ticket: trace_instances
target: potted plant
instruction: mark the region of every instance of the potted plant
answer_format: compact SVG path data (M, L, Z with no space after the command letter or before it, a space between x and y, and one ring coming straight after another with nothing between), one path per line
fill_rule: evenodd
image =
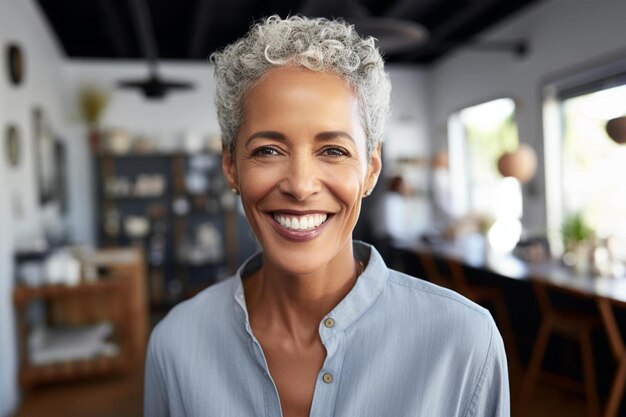
M565 252L563 259L565 263L573 267L576 272L581 274L589 272L590 260L592 246L592 242L594 238L594 233L592 229L585 220L582 212L575 212L565 217L561 229Z
M107 104L109 97L107 92L95 87L85 87L81 89L79 96L80 108L89 129L89 136L90 146L93 152L97 152L99 150L100 144L99 122L102 114Z

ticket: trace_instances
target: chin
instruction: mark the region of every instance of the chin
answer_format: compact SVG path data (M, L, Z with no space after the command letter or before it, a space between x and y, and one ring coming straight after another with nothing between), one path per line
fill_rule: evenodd
M306 275L315 272L327 266L333 257L331 254L324 254L310 245L297 243L290 244L291 248L285 248L283 244L281 248L274 248L271 245L263 250L265 259L273 267L285 274L292 275ZM303 246L308 246L308 249Z
M342 257L342 254L350 256L352 244L351 238L343 239L343 243L340 239L316 239L306 242L290 242L280 238L270 241L262 242L264 257L265 262L271 265L267 265L287 275L305 275L317 272L329 266L336 260Z

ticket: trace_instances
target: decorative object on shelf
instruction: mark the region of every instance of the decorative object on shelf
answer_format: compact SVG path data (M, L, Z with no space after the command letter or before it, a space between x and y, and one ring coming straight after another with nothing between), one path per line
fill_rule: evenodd
M68 250L59 250L48 257L45 261L45 275L47 284L52 285L62 284L72 286L79 284L81 277L81 262Z
M195 170L191 170L187 173L185 182L187 191L192 194L204 194L208 190L209 186L209 180L205 173L201 171Z
M13 43L6 46L6 65L8 78L11 85L18 86L22 83L25 77L25 59L21 47Z
M195 237L193 245L188 243L181 246L178 257L183 262L192 265L199 265L211 263L217 263L223 261L224 254L223 249L223 241L219 230L212 223L209 222L198 225L196 229Z
M606 131L609 137L614 141L619 144L626 144L626 116L622 116L616 118L610 119L606 124Z
M191 155L199 153L205 150L205 141L203 136L198 132L192 131L188 131L183 134L182 141L182 150L186 153Z
M6 127L5 131L5 135L4 141L5 149L7 160L9 166L15 168L19 166L21 159L21 153L22 149L21 138L17 126L11 124Z
M520 144L518 148L512 152L505 152L499 159L497 164L498 170L503 177L513 177L520 181L523 184L531 180L535 174L537 169L537 157L533 148L526 144Z
M145 217L132 215L128 216L124 219L124 228L125 232L130 238L135 239L141 239L145 237L148 233L150 229L150 225L149 220Z
M143 155L148 154L152 154L158 152L159 148L155 140L145 136L139 136L133 141L132 152Z
M140 174L133 183L129 178L124 176L112 177L107 177L104 181L104 186L107 197L112 198L123 198L127 197L144 198L153 198L163 196L166 187L164 175L158 174Z
M114 155L124 155L128 154L131 150L133 145L133 140L129 133L121 129L112 129L106 133L106 151Z
M184 216L188 214L190 209L190 204L188 200L184 197L179 197L175 199L174 200L172 204L172 209L175 214L179 216Z
M29 356L32 364L37 366L61 362L92 359L101 356L114 357L119 354L119 346L106 340L113 334L114 326L108 321L96 324L83 326L59 326L55 327L39 326L32 330L28 338Z
M132 184L129 178L122 176L116 177L109 177L105 178L104 183L105 192L107 196L113 198L122 197L126 197L131 195L132 188Z
M19 252L15 254L15 258L16 284L19 285L29 287L37 287L45 284L46 280L45 261L48 254L47 251L32 251L30 252Z
M93 86L88 86L83 88L82 88L79 94L79 101L82 114L89 128L89 141L92 152L97 152L100 148L100 140L99 123L103 112L108 102L109 96L104 90Z
M165 179L163 175L157 174L140 174L137 178L133 187L132 195L138 197L158 197L162 195L165 191Z

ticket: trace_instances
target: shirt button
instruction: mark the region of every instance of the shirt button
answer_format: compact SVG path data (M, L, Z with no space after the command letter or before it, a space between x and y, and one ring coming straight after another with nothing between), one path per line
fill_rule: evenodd
M332 318L326 318L328 319L324 320L324 326L328 328L330 328L334 327L335 323L335 320Z
M322 379L326 384L330 384L332 383L334 379L332 374L330 373L324 373L322 377Z

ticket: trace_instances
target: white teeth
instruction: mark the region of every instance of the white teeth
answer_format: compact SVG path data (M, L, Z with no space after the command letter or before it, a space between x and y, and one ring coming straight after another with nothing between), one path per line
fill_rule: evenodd
M319 214L300 216L296 217L296 216L291 217L275 214L274 215L275 220L284 227L294 230L308 230L317 227L323 223L327 218L327 214Z

